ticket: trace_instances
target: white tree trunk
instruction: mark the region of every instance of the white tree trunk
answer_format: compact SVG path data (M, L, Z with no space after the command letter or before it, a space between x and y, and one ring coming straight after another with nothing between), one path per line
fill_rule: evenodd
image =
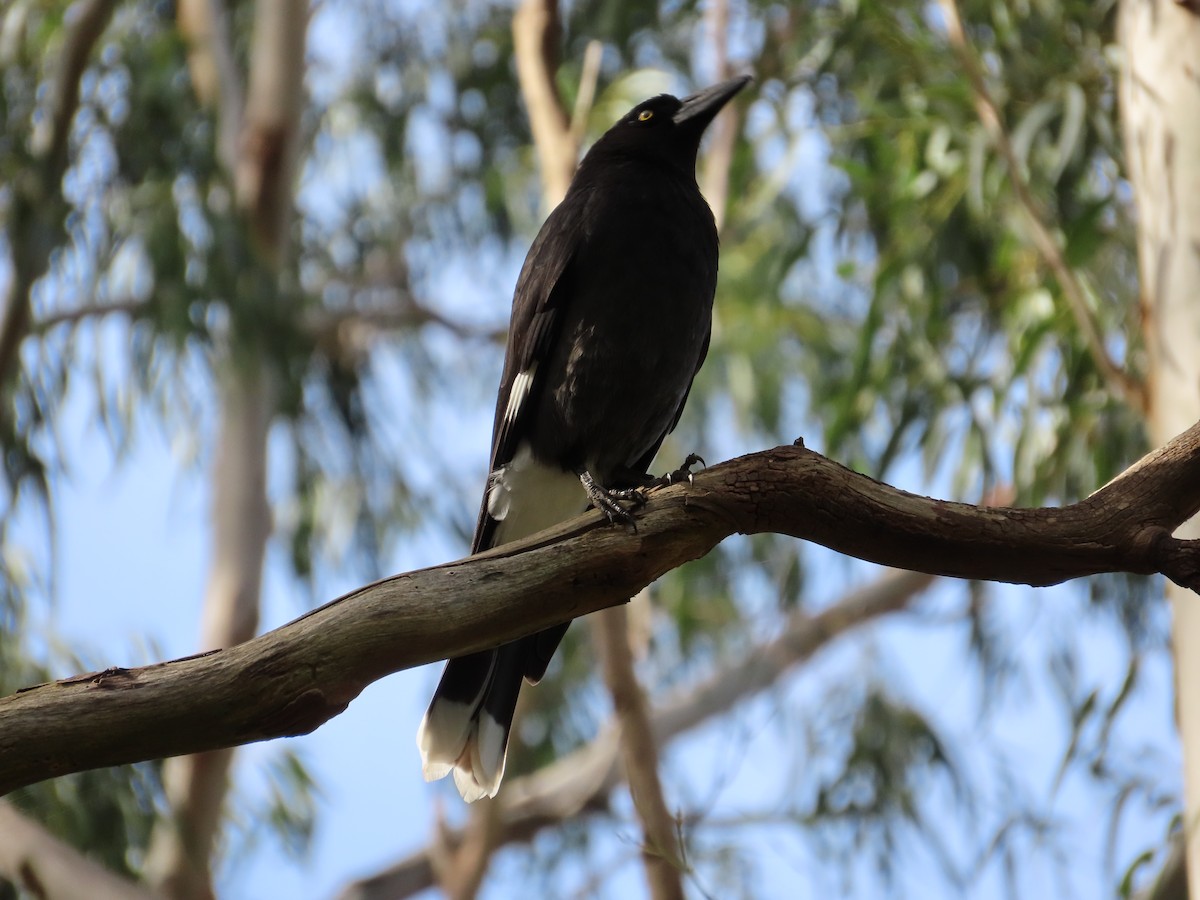
M1141 308L1148 363L1147 375L1150 403L1148 424L1151 444L1160 445L1200 419L1200 18L1195 5L1171 0L1123 0L1120 18L1120 37L1124 53L1121 99L1128 169L1138 204ZM1193 593L1168 582L1167 590L1174 616L1173 639L1176 668L1176 712L1184 753L1186 857L1191 885L1200 885L1200 600ZM1176 532L1178 537L1200 538L1199 516ZM1200 897L1195 886L1190 896Z
M192 42L189 63L199 98L210 103L216 85L222 121L218 150L226 171L234 176L238 204L253 234L259 261L280 274L287 251L303 84L308 5L304 0L258 0L256 4L245 108L221 0L201 0L180 7L181 27ZM245 360L234 348L216 376L220 421L212 478L212 560L204 608L202 649L228 647L251 639L257 631L263 562L272 527L266 489L268 431L275 408L269 367ZM173 900L206 900L212 896L211 860L221 822L234 751L227 749L167 760L162 774L171 811L155 825L145 867L146 879Z
M204 605L201 651L227 647L249 640L257 632L263 561L272 523L266 493L267 443L272 407L263 375L255 366L245 378L234 377L238 367L230 365L218 378L221 416L212 473L212 558ZM145 866L146 879L167 897L188 900L206 900L213 896L210 861L220 826L234 750L226 749L166 760L163 771L164 785L171 811L155 824Z

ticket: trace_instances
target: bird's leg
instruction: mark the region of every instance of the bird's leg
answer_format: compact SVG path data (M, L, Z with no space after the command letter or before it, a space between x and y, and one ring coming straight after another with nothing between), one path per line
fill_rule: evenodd
M640 488L619 489L615 490L606 488L597 483L588 470L582 470L578 474L587 495L593 506L605 514L611 523L634 524L634 518L631 513L620 505L623 502L632 503L636 508L644 505L646 501L644 493Z
M652 480L651 485L657 487L663 487L684 481L692 483L694 476L691 469L696 463L706 468L706 463L702 457L695 453L689 453L681 466L677 469Z

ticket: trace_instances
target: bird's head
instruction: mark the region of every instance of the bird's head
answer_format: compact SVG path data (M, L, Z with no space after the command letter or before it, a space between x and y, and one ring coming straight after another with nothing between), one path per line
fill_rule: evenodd
M668 163L694 174L697 153L701 139L707 127L724 106L752 79L748 76L740 76L712 86L682 99L665 94L648 99L637 105L598 140L589 153L588 157L606 157L623 156Z

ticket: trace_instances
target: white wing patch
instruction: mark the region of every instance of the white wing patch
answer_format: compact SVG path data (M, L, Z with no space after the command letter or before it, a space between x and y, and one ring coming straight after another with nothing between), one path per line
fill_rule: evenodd
M510 466L506 465L497 469L489 475L487 490L487 507L489 516L498 522L504 521L508 514L511 504L511 488L507 476Z
M525 370L517 374L514 380L502 422L507 425L511 425L518 415L525 400L530 392L537 369L537 364L535 361Z
M534 460L528 442L521 442L512 460L491 474L488 487L488 514L502 525L496 531L493 546L525 537L582 513L589 503L578 476L554 466L547 466Z

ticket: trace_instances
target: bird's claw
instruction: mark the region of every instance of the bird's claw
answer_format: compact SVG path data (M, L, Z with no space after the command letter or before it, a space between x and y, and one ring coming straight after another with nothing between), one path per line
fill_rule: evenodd
M642 481L642 486L618 489L609 489L596 482L590 472L583 470L578 473L589 500L593 507L603 513L610 523L630 525L636 533L636 524L631 509L639 509L647 504L646 490L675 484L686 480L690 485L694 478L691 468L697 464L706 467L704 459L696 453L690 453L679 468L658 478L648 476L618 475L622 478L629 476L629 480Z
M631 512L620 504L629 503L635 509L644 506L648 500L642 488L608 489L598 484L587 471L580 473L580 478L591 504L604 514L611 524L621 524L630 525L636 533L635 519Z
M701 456L695 453L689 453L679 468L660 477L657 481L658 486L668 486L685 480L691 485L694 481L694 474L691 470L692 466L699 464L706 469L706 462Z

